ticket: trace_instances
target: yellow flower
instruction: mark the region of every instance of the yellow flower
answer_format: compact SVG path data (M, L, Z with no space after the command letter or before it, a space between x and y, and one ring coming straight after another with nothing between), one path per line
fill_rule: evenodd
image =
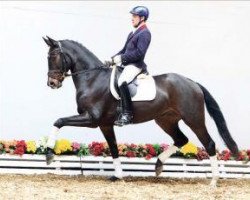
M68 151L72 151L71 143L70 141L65 139L60 139L62 140L57 140L55 145L54 150L56 154L61 154Z
M197 145L196 147L193 143L189 142L181 148L180 152L184 154L185 155L189 153L195 154L195 156L198 152L198 150Z
M30 153L35 153L37 148L36 147L36 142L34 141L28 141L26 142L27 148L27 152Z

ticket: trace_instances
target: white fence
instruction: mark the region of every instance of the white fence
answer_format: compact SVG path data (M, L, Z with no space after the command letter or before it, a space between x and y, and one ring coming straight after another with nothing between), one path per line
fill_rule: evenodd
M82 157L72 156L55 156L55 160L51 165L47 166L46 164L44 155L28 155L26 154L21 157L12 155L0 155L0 173L30 174L43 174L50 173L64 175L77 175L81 174L86 175L99 175L103 176L112 175L114 170L111 157L102 157L86 156ZM170 158L164 165L164 169L160 176L163 177L196 178L204 178L211 177L211 169L209 160L198 161L193 159ZM149 160L145 160L144 158L129 158L121 157L122 166L125 176L155 176L154 167L155 169L156 157ZM246 163L239 161L219 161L220 178L250 178L250 162Z

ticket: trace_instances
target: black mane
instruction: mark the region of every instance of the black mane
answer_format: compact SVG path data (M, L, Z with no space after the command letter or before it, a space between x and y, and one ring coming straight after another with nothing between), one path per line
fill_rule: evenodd
M67 40L63 40L59 41L63 43L62 44L68 45L67 44L71 45L76 46L84 52L88 57L92 59L92 61L94 61L100 64L101 65L103 65L102 61L98 60L100 59L88 49L80 43L76 41L72 40L71 40L65 39Z
M65 40L60 41L63 42L67 42L72 43L80 47L80 48L84 48L82 49L89 51L88 49L79 42L72 40L67 39Z

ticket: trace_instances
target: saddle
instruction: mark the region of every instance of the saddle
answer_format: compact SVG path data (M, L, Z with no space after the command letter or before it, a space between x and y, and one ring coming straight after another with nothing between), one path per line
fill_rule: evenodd
M154 78L150 75L149 76L147 71L145 71L136 76L134 80L128 84L128 88L130 92L132 102L133 101L149 101L154 100L154 99L156 95L156 87ZM118 66L113 66L113 67L110 80L110 88L112 96L118 100L120 99L118 85L118 80L122 72L123 68Z

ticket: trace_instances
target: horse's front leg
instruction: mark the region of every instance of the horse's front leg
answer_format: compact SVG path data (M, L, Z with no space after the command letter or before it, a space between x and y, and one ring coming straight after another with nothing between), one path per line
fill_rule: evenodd
M115 167L115 172L114 176L111 176L110 179L111 181L115 181L123 178L122 173L121 162L120 162L118 149L115 135L114 131L113 126L100 126L100 128L109 146L110 150L113 159L114 169Z
M46 161L48 166L53 160L54 156L53 149L55 145L56 140L59 132L60 131L58 130L64 126L68 126L85 127L89 127L93 128L98 126L96 124L92 117L87 113L89 112L86 112L82 114L58 119L54 124L52 131L48 138L47 144Z

